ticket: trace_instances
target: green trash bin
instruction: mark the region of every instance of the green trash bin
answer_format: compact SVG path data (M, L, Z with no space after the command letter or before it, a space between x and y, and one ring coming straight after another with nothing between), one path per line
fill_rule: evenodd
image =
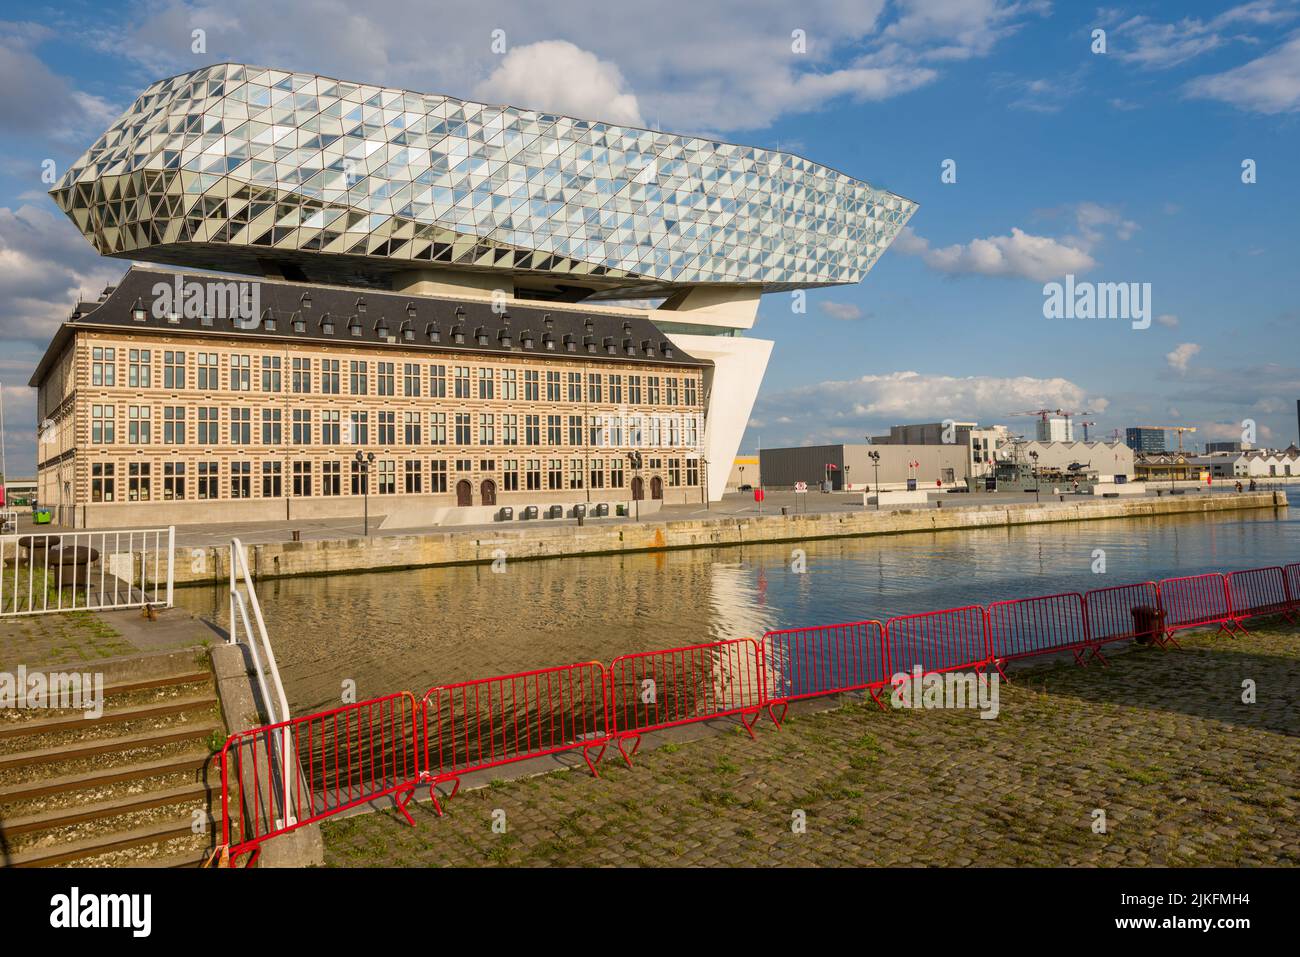
M46 509L37 509L32 512L34 524L38 525L49 524L52 522L52 510Z

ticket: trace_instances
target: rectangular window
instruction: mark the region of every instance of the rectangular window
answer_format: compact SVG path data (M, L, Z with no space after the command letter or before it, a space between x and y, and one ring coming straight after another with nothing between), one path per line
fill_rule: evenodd
M431 398L445 398L447 394L446 375L446 367L443 365L431 365L429 369L430 376L429 387L429 394Z
M149 388L151 384L151 350L130 349L128 355L128 386L135 388Z
M540 460L534 459L530 459L526 461L525 476L526 488L530 491L540 490L542 486L542 476Z
M293 495L297 497L310 497L312 493L312 463L308 461L294 461L292 467Z
M674 458L668 460L668 483L670 487L675 487L680 486L681 480L680 461Z
M247 409L234 408L230 409L229 445L251 445L251 410Z
M503 462L503 490L508 491L518 491L519 487L519 477L518 460L508 459Z
M234 391L249 391L251 387L251 357L247 355L231 355L230 360L230 371L229 390Z
M295 357L292 361L292 371L291 388L294 393L307 394L311 393L311 359Z
M151 500L151 464L144 462L130 462L128 466L128 501L134 502L138 501L142 502Z
M418 412L411 412L409 411L404 413L404 441L407 446L417 446L421 444L421 414Z
M110 444L115 442L115 405L92 405L91 434L91 441L95 444Z
M350 395L364 395L368 393L368 367L366 362L362 360L350 360Z
M666 402L668 405L675 406L679 404L678 378L674 377L667 377L665 381L666 383Z
M546 374L546 398L548 402L559 402L561 393L560 384L560 373L557 371L548 371Z
M181 390L186 388L186 354L182 351L165 350L164 355L164 388Z
M518 390L517 371L512 369L501 370L501 399L509 401L516 401L518 398Z
M588 401L592 403L599 403L603 402L603 396L602 375L598 373L588 373Z
M448 489L447 461L433 461L431 464L431 475L430 492L435 493L446 493Z
M648 376L647 381L648 403L652 405L658 405L660 401L660 377L656 376Z
M584 478L583 473L583 460L579 459L571 459L569 470L569 489L572 490L582 489L584 486L583 482Z
M621 374L611 374L609 377L609 401L614 404L622 404L623 400L623 387Z
M697 459L692 458L687 460L686 467L686 484L689 486L697 486L700 484L699 463Z
M594 459L589 464L589 472L590 488L595 489L601 489L605 487L605 477L603 460L599 459Z
M262 356L261 361L261 391L266 392L281 392L281 358L277 356Z
M321 390L323 394L340 394L340 360L334 359L321 359Z
M599 447L605 445L604 438L603 422L601 416L588 416L588 444L594 447Z
M531 446L536 446L540 445L540 415L525 415L525 444Z
M480 414L479 419L479 444L485 446L495 445L495 426L494 421L496 417L492 414Z
M361 462L351 461L351 495L361 495L368 494L369 484L369 473L363 471Z
M149 444L151 440L151 417L152 409L148 406L128 406L128 444Z
M567 391L568 401L572 403L578 403L582 402L582 390L581 373L575 372L569 372L567 375Z
M396 444L395 429L396 420L394 411L379 411L378 416L378 444L385 446L392 446Z
M478 398L486 400L490 400L494 398L494 387L495 383L494 376L494 370L490 368L480 367L478 370Z
M111 463L92 463L91 470L91 502L113 502L115 498L115 465Z
M348 430L350 444L357 445L364 445L369 443L369 425L368 412L362 411L352 411L349 416Z
M404 395L407 397L419 397L421 394L420 381L420 368L418 364L414 363L404 363Z
M282 493L282 463L277 461L264 461L261 468L262 476L262 498L279 498Z
M327 461L322 463L321 468L322 475L321 492L322 496L341 496L341 463L337 461Z
M322 424L321 445L341 445L340 430L340 412L336 410L324 410L322 414Z
M568 444L574 447L583 445L582 424L582 416L568 416Z
M197 365L198 389L206 391L215 391L219 389L219 364L218 353L197 353Z
M470 415L467 413L455 413L455 444L462 447L470 445L472 441Z
M115 348L93 347L92 352L92 386L115 387Z
M640 405L642 402L642 397L641 376L637 375L628 376L628 403L634 405Z
M465 399L470 398L470 376L468 367L454 367L454 397Z
M163 500L183 500L185 496L185 462L164 462L163 467Z
M446 413L435 412L430 414L429 421L429 440L430 444L439 445L446 445L448 440L447 432Z
M610 488L623 488L625 483L624 476L624 466L621 458L610 459L609 480Z
M282 409L263 409L261 413L262 427L262 445L279 445L282 441Z
M688 406L693 407L698 404L697 391L697 380L690 378L686 378L683 383L684 389L684 404Z
M404 463L405 483L404 487L407 494L420 494L422 490L422 463L417 460L408 460Z
M524 373L524 400L534 402L539 401L539 373L535 370L526 370Z
M395 363L382 361L377 364L377 375L378 395L383 396L395 396Z
M563 488L563 475L562 460L558 459L548 459L547 486L548 490L558 490Z
M231 463L230 469L231 483L231 499L246 499L251 497L251 463L247 461L236 461Z
M503 414L501 418L501 435L502 443L508 445L517 445L519 441L518 428L518 416L514 414Z
M558 446L563 444L563 440L561 418L559 415L547 415L547 444L553 446Z
M205 500L219 498L218 462L198 462L198 498Z
M186 440L185 414L186 410L184 406L165 406L163 410L164 414L164 443L180 445L185 444Z
M294 409L292 415L292 444L300 446L310 445L312 441L312 414L310 409Z

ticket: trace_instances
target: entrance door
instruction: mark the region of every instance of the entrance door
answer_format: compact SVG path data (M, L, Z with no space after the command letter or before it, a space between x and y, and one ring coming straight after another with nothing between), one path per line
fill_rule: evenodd
M663 482L661 477L656 475L652 477L651 484L651 495L652 499L659 500L663 500Z
M472 505L472 484L467 480L462 479L456 484L457 507L466 507Z
M494 480L488 479L482 482L480 487L481 499L481 504L485 506L492 506L496 504L496 486Z
M643 479L639 476L635 476L632 481L632 496L633 500L640 500L644 499L644 486Z

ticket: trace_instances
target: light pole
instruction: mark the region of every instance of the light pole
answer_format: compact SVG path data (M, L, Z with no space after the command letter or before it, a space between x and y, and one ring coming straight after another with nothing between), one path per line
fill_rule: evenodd
M1030 451L1028 454L1033 462L1033 470L1035 481L1035 492L1036 502L1040 501L1039 473L1036 465L1040 454L1036 451Z
M706 511L710 509L708 490L708 471L709 461L701 455L701 464L703 469L702 476L703 493L704 503L706 506Z
M364 507L364 529L363 534L368 537L368 477L371 465L375 458L375 454L371 452L364 454L358 449L355 454L355 460L358 465L363 495Z
M630 463L634 470L634 481L632 486L635 514L635 520L639 522L639 504L640 498L638 494L638 487L637 483L640 479L640 470L642 466L642 457L640 451L633 451L628 453L628 458Z
M852 467L846 464L843 468L844 474L844 487L846 491L851 491L850 470Z
M879 473L880 452L873 450L868 452L868 456L872 461L875 474L874 482L877 499L877 511L881 509L879 481L878 477Z

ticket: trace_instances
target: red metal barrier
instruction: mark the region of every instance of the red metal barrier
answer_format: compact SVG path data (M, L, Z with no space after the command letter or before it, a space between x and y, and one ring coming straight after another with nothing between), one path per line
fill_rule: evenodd
M887 644L889 659L888 674L890 678L900 673L911 674L913 667L919 664L923 674L969 669L981 672L990 664L991 654L989 646L985 611L982 606L972 605L959 608L895 617L886 622Z
M737 714L751 737L763 703L761 647L755 639L741 638L680 648L625 655L614 658L610 670L611 731L628 766L639 747L644 732ZM636 739L630 753L624 745L628 739Z
M1300 563L1292 563L1285 566L1284 570L1288 595L1295 609L1300 609Z
M1076 664L1085 664L1084 654L1089 648L1083 596L1076 592L996 602L987 608L989 655L999 674L1006 679L1002 665L1008 661L1055 652L1072 651Z
M1274 615L1281 615L1294 622L1294 601L1288 585L1286 572L1282 567L1275 566L1230 572L1226 580L1233 625L1246 633L1243 621L1250 618Z
M415 824L405 808L418 775L416 704L411 692L395 694L230 735L221 753L223 836L232 866L240 855L250 852L249 867L256 861L263 841L358 805L392 795L409 823Z
M1158 585L1162 609L1165 613L1164 630L1164 642L1179 645L1173 636L1176 631L1217 624L1220 630L1232 634L1233 626L1231 607L1225 577L1220 572L1161 580Z
M437 814L443 814L436 788L440 783L453 782L448 800L458 792L461 775L518 761L579 749L593 775L599 777L597 766L610 740L606 675L600 662L586 662L430 688L422 700L423 760L419 782L427 783ZM593 748L600 748L593 761Z
M1084 595L1088 637L1092 647L1092 655L1106 663L1100 646L1112 642L1135 639L1148 632L1138 632L1133 615L1133 608L1145 607L1160 611L1160 592L1155 582L1143 582L1091 590ZM1159 643L1163 641L1163 633L1152 635L1152 640Z
M883 710L877 691L889 686L887 641L883 624L875 620L767 632L763 637L763 677L764 699L770 716L778 728L785 715L790 701L834 693L866 689ZM782 704L781 718L777 719L775 707Z

